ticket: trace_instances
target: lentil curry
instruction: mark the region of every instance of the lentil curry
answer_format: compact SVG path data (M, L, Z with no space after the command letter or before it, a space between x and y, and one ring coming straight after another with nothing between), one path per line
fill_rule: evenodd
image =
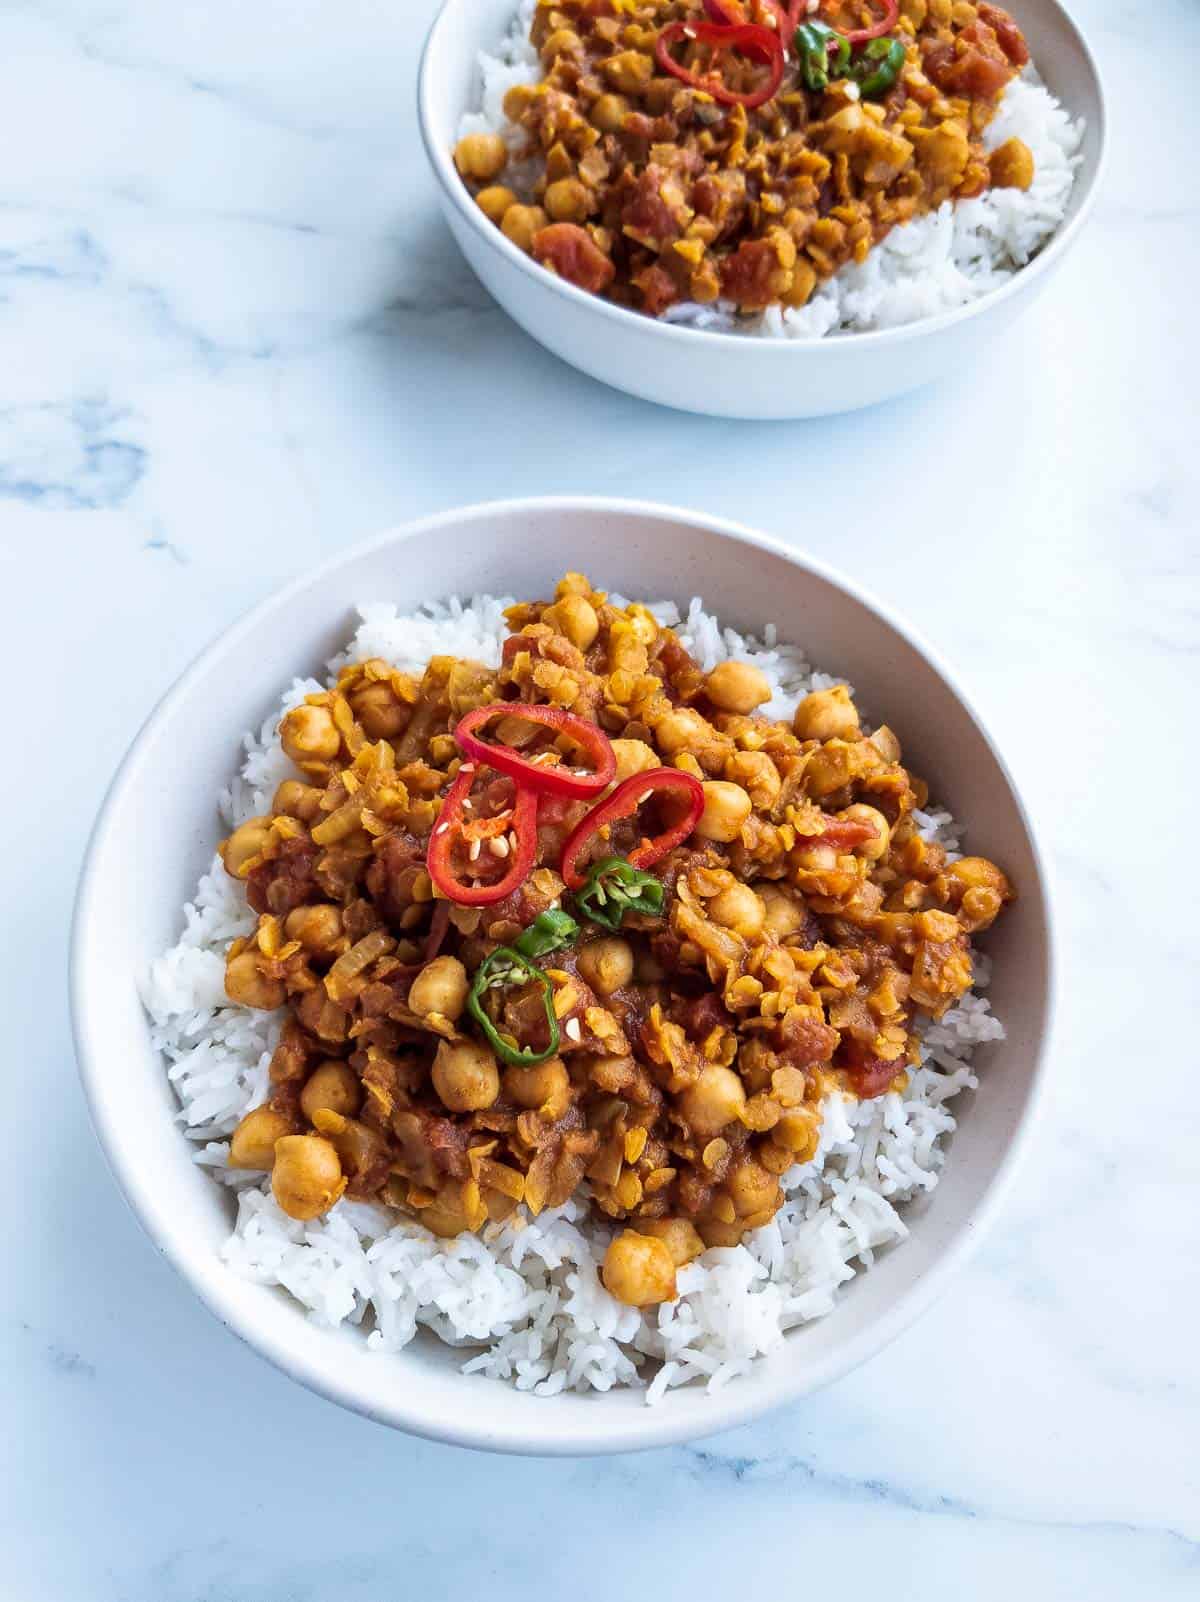
M500 667L435 656L418 680L377 659L357 662L282 718L282 745L300 775L279 785L270 814L244 822L220 848L226 871L244 883L258 927L228 948L225 987L232 1002L287 1012L270 1066L270 1100L246 1115L231 1138L230 1165L271 1171L275 1199L292 1218L316 1218L344 1195L394 1207L446 1237L579 1197L620 1229L605 1255L604 1283L624 1303L649 1305L675 1297L677 1268L709 1246L733 1246L781 1206L780 1175L816 1152L823 1097L835 1090L864 1099L901 1086L918 1053L917 1020L942 1014L972 983L971 935L990 926L1013 893L1001 869L979 856L952 861L916 827L927 786L903 765L898 739L886 725L867 733L845 685L809 693L788 722L763 714L772 686L755 666L726 660L705 674L674 633L641 605L615 606L580 574L567 574L551 602L514 605Z
M1028 188L1035 174L1032 153L1013 137L988 154L981 138L1009 81L1030 58L1022 34L1007 12L983 0L710 0L539 0L530 32L545 72L540 84L514 86L503 101L505 114L525 135L513 154L498 132L467 134L455 148L456 165L488 218L541 265L579 287L654 316L679 303L732 302L742 313L805 305L819 282L866 255L891 229L952 200L978 196L991 186ZM531 193L521 168L533 157L541 174Z

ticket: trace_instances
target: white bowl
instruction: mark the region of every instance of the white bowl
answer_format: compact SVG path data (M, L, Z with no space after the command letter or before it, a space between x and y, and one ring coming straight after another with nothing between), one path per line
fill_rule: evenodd
M458 175L451 158L462 114L479 104L479 51L494 48L508 30L518 0L445 0L427 41L419 76L419 123L448 224L478 278L519 325L556 355L597 379L642 398L689 411L730 418L791 419L835 414L877 403L971 364L983 343L1003 330L1043 287L1077 237L1091 208L1101 168L1105 138L1104 99L1097 67L1078 29L1057 0L1012 0L1043 80L1073 114L1087 120L1083 152L1066 219L1045 249L1003 287L968 306L895 329L805 341L760 338L674 327L586 293L537 265L484 217Z
M1006 769L961 691L924 645L849 581L759 535L718 520L661 507L595 499L554 499L483 505L434 517L359 545L292 584L228 631L190 667L145 723L113 783L94 831L79 890L72 944L71 996L78 1058L95 1125L119 1183L148 1234L223 1323L301 1383L369 1417L431 1438L497 1450L571 1455L646 1447L718 1432L842 1376L893 1338L940 1290L994 1213L1034 1108L1051 999L1051 950L1044 875L1030 826ZM539 1399L497 1382L461 1376L454 1352L426 1335L396 1357L369 1353L360 1337L321 1329L285 1293L239 1280L217 1255L233 1221L231 1196L196 1166L135 988L135 978L179 933L182 910L221 833L214 798L238 762L240 731L261 724L294 674L316 673L352 632L355 603L384 597L408 609L429 598L476 590L544 596L565 567L584 565L598 584L645 597L706 598L733 627L755 629L772 620L822 667L846 675L902 738L905 755L970 829L972 842L1004 863L1020 895L988 942L996 963L991 997L1009 1032L1004 1044L980 1047L981 1088L954 1103L961 1116L943 1179L929 1202L908 1208L911 1237L853 1283L830 1316L791 1334L776 1352L715 1396L687 1387L648 1409L639 1390Z

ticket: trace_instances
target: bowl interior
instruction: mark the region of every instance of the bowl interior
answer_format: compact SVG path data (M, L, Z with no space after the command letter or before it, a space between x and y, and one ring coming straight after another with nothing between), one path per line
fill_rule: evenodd
M147 1231L222 1321L302 1382L369 1416L433 1437L502 1450L561 1452L620 1450L713 1432L842 1374L897 1332L933 1294L994 1202L1033 1098L1049 1000L1050 958L1045 899L1036 849L1009 776L959 693L906 632L843 582L766 540L709 519L625 503L542 501L480 507L427 521L352 550L275 597L221 638L183 677L148 721L116 778L93 839L77 906L71 997L81 1066L95 1121L116 1175ZM407 610L427 598L476 591L546 596L564 568L583 566L596 583L635 596L687 599L701 593L726 622L748 630L772 621L818 665L851 678L868 705L899 732L907 760L934 783L934 793L970 824L971 841L1003 862L1022 893L993 938L993 1001L1009 1032L1003 1045L981 1048L982 1085L968 1106L944 1177L931 1204L910 1209L911 1239L855 1282L831 1316L791 1335L780 1350L714 1399L689 1389L648 1410L636 1392L540 1400L491 1382L460 1377L453 1352L429 1338L396 1357L370 1355L358 1339L320 1329L285 1294L236 1279L217 1257L232 1220L231 1198L195 1167L138 999L134 977L179 934L180 914L220 835L215 794L240 761L240 732L262 722L293 675L317 671L350 634L355 603L386 598Z
M458 176L451 157L462 115L478 107L481 87L480 51L493 51L508 32L518 0L446 0L429 35L420 75L420 117L430 161L448 201L471 228L524 273L595 314L633 320L667 338L718 342L726 348L774 351L859 346L866 341L895 341L931 327L966 317L1007 291L1003 288L963 308L896 329L840 335L835 342L749 341L736 334L681 329L653 321L587 293L539 268L482 215ZM1074 233L1073 223L1087 211L1101 168L1105 139L1105 114L1102 88L1096 63L1076 24L1058 0L1014 0L1011 7L1029 43L1032 59L1043 80L1074 117L1084 117L1085 131L1079 169L1063 224L1032 266L1052 263ZM1028 268L1006 287L1014 287L1028 275Z

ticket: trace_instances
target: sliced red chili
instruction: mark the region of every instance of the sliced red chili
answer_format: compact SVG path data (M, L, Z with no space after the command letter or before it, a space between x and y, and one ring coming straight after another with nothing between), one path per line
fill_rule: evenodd
M533 868L537 848L537 792L517 785L510 813L469 820L465 806L480 769L476 763L464 762L443 801L428 844L427 869L434 885L444 898L466 906L481 906L498 902L521 886ZM484 857L485 840L504 839L508 851L501 856L486 846L487 865L506 861L507 867L502 877L494 882L461 879L454 858L465 858L467 868Z
M664 767L633 775L617 787L610 796L593 808L570 835L564 845L560 873L569 889L578 890L585 884L586 873L579 870L579 860L592 840L605 828L636 815L645 801L659 792L672 792L687 803L681 816L672 826L653 838L644 838L634 850L625 853L626 860L636 869L647 869L690 835L704 808L704 792L701 783L691 775L677 769Z
M718 102L752 109L763 104L775 95L782 80L785 63L783 42L775 30L754 24L727 25L718 23L677 21L660 30L655 49L656 58L663 71L708 94ZM766 77L753 90L743 91L731 88L722 75L719 64L733 52L740 52L745 59L766 66ZM711 47L712 57L707 68L698 70L675 58L670 51L681 44L696 44Z
M838 26L838 30L852 45L860 44L888 33L898 19L899 11L899 0L881 0L883 11L879 19L873 24L867 27L856 29L846 29ZM830 26L837 26L835 22Z
M597 725L557 707L503 701L479 707L466 714L455 729L455 739L466 756L487 765L536 791L582 799L596 796L610 784L617 770L611 741ZM579 770L559 760L555 752L543 752L531 757L514 748L484 740L479 732L493 719L501 716L534 724L569 738L582 749L591 765L591 771Z

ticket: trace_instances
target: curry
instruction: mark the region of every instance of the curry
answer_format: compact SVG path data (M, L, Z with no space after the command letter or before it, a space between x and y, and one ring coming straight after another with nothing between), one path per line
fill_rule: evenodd
M1023 36L1007 12L984 0L683 0L539 0L530 33L544 69L540 83L512 87L504 101L505 116L521 134L513 149L498 132L468 134L455 147L456 166L487 217L536 262L580 288L656 317L678 304L731 303L742 313L805 305L821 281L866 255L895 227L953 201L979 196L991 186L1028 188L1034 177L1033 155L1016 137L988 153L982 139L1005 88L1030 58Z
M705 673L676 635L639 604L616 606L580 574L567 574L552 601L514 605L499 667L435 656L418 679L377 660L358 661L283 717L281 740L298 773L278 786L270 814L244 822L221 846L225 870L243 883L258 926L228 948L225 986L231 1002L286 1012L270 1069L270 1099L244 1117L231 1139L231 1165L271 1171L275 1199L292 1218L316 1218L344 1196L396 1208L446 1238L579 1199L618 1229L605 1257L604 1282L620 1301L648 1306L675 1296L676 1269L709 1246L733 1246L781 1207L780 1176L817 1153L824 1099L834 1092L866 1099L900 1087L918 1058L921 1019L940 1016L972 985L972 936L991 925L1014 893L1001 869L979 856L952 860L918 828L927 786L904 766L898 737L885 725L868 732L845 685L810 692L787 721L764 713L773 688L756 666L727 659Z

